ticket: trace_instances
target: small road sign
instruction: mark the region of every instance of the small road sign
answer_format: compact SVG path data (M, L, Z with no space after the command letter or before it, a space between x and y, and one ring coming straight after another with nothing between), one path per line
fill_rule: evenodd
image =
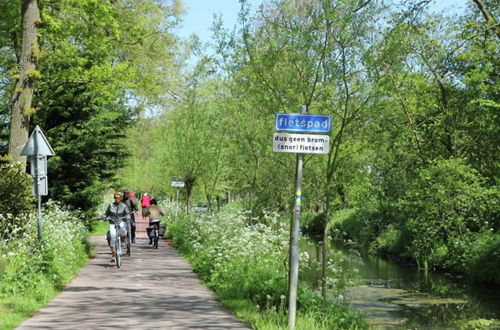
M52 148L41 130L38 125L37 125L33 131L28 141L22 150L21 155L26 156L51 156L55 155L55 154Z
M329 136L327 135L299 134L273 133L273 151L276 152L299 153L322 154L329 154Z
M182 180L176 179L177 180L172 180L171 185L173 187L184 187L185 185L185 184Z
M275 127L276 131L292 132L315 133L330 133L331 127L331 115L313 114L295 114L277 113L276 118Z
M44 177L33 177L32 195L39 196L44 196L48 195L48 181L47 176L42 176Z
M47 157L45 156L31 156L30 158L31 170L30 172L32 176L37 177L42 177L47 175Z

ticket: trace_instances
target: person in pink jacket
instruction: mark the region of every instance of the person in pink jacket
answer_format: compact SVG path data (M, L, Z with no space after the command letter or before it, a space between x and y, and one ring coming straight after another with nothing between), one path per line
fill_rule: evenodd
M151 204L151 200L150 196L146 193L145 192L141 198L142 216L144 219L148 214L148 209Z

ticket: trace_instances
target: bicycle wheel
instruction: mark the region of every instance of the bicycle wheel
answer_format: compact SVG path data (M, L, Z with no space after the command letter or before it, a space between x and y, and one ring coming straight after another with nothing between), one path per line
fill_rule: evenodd
M126 246L126 250L127 256L130 256L131 254L131 227L132 226L128 225L127 238Z
M158 229L155 229L154 232L154 248L157 249L158 249L159 234Z
M122 267L121 266L121 254L122 254L120 238L119 234L117 232L117 237L115 240L115 259L117 267L118 268Z

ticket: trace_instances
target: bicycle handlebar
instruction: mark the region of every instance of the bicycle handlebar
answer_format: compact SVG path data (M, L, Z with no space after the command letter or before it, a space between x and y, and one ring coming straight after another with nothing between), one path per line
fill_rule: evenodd
M133 211L130 212L126 214L128 215L120 217L112 216L101 216L94 218L98 220L111 221L115 223L123 221L130 222L130 215L131 215L135 212Z
M106 217L102 220L110 221L114 222L116 224L121 222L122 221L128 222L129 221L129 217L127 216L125 217Z

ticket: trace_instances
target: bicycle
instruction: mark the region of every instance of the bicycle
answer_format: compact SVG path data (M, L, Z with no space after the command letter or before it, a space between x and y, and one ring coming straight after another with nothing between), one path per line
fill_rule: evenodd
M123 232L123 228L120 228L120 224L122 221L127 222L128 222L126 217L118 218L111 218L109 217L105 220L111 221L113 222L115 229L116 234L115 237L113 244L115 248L115 260L117 268L121 267L122 245L121 237Z
M130 216L135 212L130 212L127 218L124 218L126 223L127 229L127 235L125 243L126 250L126 254L129 258L131 255L131 244L132 240L131 235L131 220Z
M130 221L131 220L127 221L127 230L126 247L126 252L127 256L131 257L131 244L132 240L131 235L131 225Z
M159 226L160 224L160 220L158 219L159 220L154 220L150 221L150 226L149 226L151 238L153 242L153 248L158 249L158 245L160 234L160 230Z
M121 245L121 238L119 224L116 224L115 222L115 228L116 232L114 246L115 244L115 261L118 269L119 268L121 267L121 256L122 252Z

